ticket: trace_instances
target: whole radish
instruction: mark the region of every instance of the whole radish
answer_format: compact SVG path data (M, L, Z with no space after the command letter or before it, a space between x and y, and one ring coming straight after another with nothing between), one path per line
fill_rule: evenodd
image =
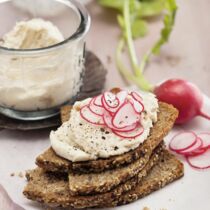
M158 99L158 100L171 104L179 110L179 115L176 121L176 124L182 124L187 122L191 120L195 117L197 116L201 116L210 120L210 116L207 115L202 112L203 98L203 96L200 90L193 84L185 80L179 79L171 79L164 82L160 85L155 88L154 91Z

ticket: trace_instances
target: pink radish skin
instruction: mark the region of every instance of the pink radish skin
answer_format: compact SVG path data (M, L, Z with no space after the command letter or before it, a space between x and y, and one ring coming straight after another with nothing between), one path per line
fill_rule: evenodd
M120 102L118 98L113 93L109 92L105 92L103 95L104 99L104 101L108 107L113 108L117 108L119 106Z
M203 153L198 156L199 155L195 156L186 156L186 159L189 165L194 168L199 169L209 169L210 167L210 149L207 150Z
M144 112L144 105L140 102L136 100L133 98L132 98L128 100L130 101L130 102L137 114L140 114L143 110Z
M176 121L176 124L183 124L188 122L197 116L200 116L210 120L210 116L202 112L203 98L203 96L200 90L193 84L187 81L180 79L171 79L164 82L160 85L155 88L154 91L158 99L158 100L171 104L179 110L179 115Z
M103 119L106 126L111 129L115 131L124 132L129 132L134 130L134 128L135 130L138 124L136 123L132 125L125 127L121 129L116 128L112 123L112 115L111 117L109 113L105 113L103 116Z
M133 107L130 102L125 102L125 103L121 105L121 106L114 115L112 119L112 123L116 128L121 129L133 124L139 121L140 119L140 115L136 113Z
M98 95L97 97L96 95L94 102L93 101L94 105L101 107L103 107L102 104L102 95Z
M132 93L131 91L131 94L133 98L141 103L142 103L142 98L141 97L138 93L133 91Z
M144 108L141 99L140 94L139 96L136 92L133 97L128 91L121 91L114 95L112 92L106 92L96 97L91 99L89 103L81 108L80 113L81 117L88 122L95 125L101 126L105 126L110 129L118 136L124 138L135 138L143 133L144 129L140 124L140 115ZM128 94L130 96L127 98Z
M126 99L127 95L128 97L128 92L126 91L119 91L121 92L117 93L117 98L119 99L120 103L120 105L124 103Z
M172 139L169 145L169 148L175 152L185 157L189 165L194 168L199 169L206 169L210 168L210 146L209 141L210 133L206 132L201 133L198 135L191 131L187 131L189 132L182 132L175 135ZM191 138L190 142L192 143L187 146L184 147L188 149L185 149L183 151L183 147L178 149L170 146L173 142L172 141L176 140L177 135L179 137L180 134L186 134L186 133L195 135L196 138L195 145ZM179 138L183 141L184 141L188 140L183 138L184 139ZM207 137L205 140L204 137ZM190 137L189 135L188 138Z
M136 129L130 132L120 132L113 130L113 134L114 133L119 136L123 138L128 138L133 139L139 136L144 132L144 129L140 124Z
M184 131L182 132L181 132L175 135L171 140L169 145L169 149L175 152L178 152L183 151L190 148L195 145L197 141L197 137L195 133L191 131ZM190 140L188 144L184 146L182 145L183 146L178 146L179 143L184 143L182 144L186 143L185 144L187 143L183 141L187 141L185 140Z
M185 157L192 156L198 156L204 153L209 149L207 148L199 148L201 149L196 149L196 150L189 153L185 155Z
M206 132L204 132L196 134L199 135L197 136L201 138L203 142L203 146L201 147L206 148L210 147L210 133Z
M103 116L104 112L104 108L99 106L96 106L94 102L96 98L92 98L89 104L89 107L92 112L97 115L102 116Z
M107 105L107 103L105 101L104 94L102 97L102 105L105 110L111 113L115 113L117 111L119 107L113 108Z
M92 124L99 125L104 125L103 117L95 114L91 111L88 105L85 106L80 109L80 113L81 117L87 121Z
M203 144L203 143L202 139L198 137L197 139L196 137L196 143L192 146L189 148L185 150L179 151L176 152L183 155L188 155L196 151L197 151L202 148Z

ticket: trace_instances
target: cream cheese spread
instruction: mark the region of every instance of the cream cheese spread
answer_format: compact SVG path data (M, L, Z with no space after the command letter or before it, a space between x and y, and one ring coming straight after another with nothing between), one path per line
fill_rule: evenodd
M90 98L80 102L76 102L73 107L70 114L70 119L55 131L52 131L50 135L51 144L54 150L58 155L67 159L74 162L79 161L83 161L94 160L100 158L107 158L116 155L120 155L136 148L147 138L153 125L157 120L158 102L154 95L150 93L139 92L142 98L144 106L144 112L142 112L140 117L140 121L145 131L139 136L133 139L124 138L120 137L115 134L109 129L105 127L101 126L97 126L90 123L86 121L81 117L79 112L80 108L89 103L91 99Z
M57 27L50 22L49 21L45 21L41 19L30 19L32 20L18 22L15 26L11 31L4 35L3 39L2 44L3 47L16 49L33 49L47 47L58 43L64 40L63 36Z
M0 106L17 110L26 111L33 111L46 109L60 105L68 101L72 97L76 95L82 83L81 76L84 68L83 53L84 41L76 40L67 46L63 46L58 49L46 51L29 53L23 55L18 53L2 54L0 57ZM3 41L0 45L4 47L15 49L33 49L47 47L58 43L64 40L63 35L55 25L49 21L46 21L42 19L30 19L32 20L18 22L11 31L4 35Z

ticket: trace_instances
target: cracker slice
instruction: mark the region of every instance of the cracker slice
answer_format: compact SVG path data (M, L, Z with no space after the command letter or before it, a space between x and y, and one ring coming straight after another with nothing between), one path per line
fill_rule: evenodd
M159 102L159 108L158 119L151 130L149 137L137 148L133 150L122 155L115 156L105 159L101 159L89 161L79 162L72 162L60 157L54 152L52 148L50 148L42 154L37 157L36 162L37 165L45 170L50 171L57 171L68 172L81 173L100 172L120 167L121 166L126 165L140 158L144 159L147 154L151 154L154 149L159 145L162 140L168 133L171 129L178 115L178 111L171 105L165 103ZM63 117L67 111L68 116L69 114L70 107L65 107L62 113ZM65 119L62 117L63 121Z
M67 176L63 175L59 176L52 173L45 173L43 169L38 168L27 173L28 184L25 188L23 194L29 199L33 200L55 207L67 207L71 206L76 208L99 207L107 207L119 205L132 202L153 192L161 188L170 183L183 176L183 164L179 161L171 154L165 150L162 157L154 167L150 171L147 177L146 175L148 170L149 164L136 177L141 180L139 184L136 185L136 180L132 179L121 185L111 191L107 193L91 195L87 196L74 196L70 195ZM121 189L128 189L126 193L125 192Z

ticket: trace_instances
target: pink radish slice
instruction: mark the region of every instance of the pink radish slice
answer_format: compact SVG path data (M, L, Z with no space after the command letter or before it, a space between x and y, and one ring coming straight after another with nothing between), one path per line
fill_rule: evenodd
M196 143L194 145L187 149L181 151L177 151L177 153L184 155L189 155L198 150L202 148L203 144L203 142L201 138L197 137L196 139Z
M171 140L169 146L170 150L177 152L177 151L179 152L190 148L195 145L197 141L197 137L195 133L190 131L185 131L187 132L181 132L175 135Z
M203 147L202 145L203 148L208 147L210 147L210 133L206 132L201 132L203 133L196 134L202 139L203 143Z
M128 126L130 126L135 123L139 121L140 119L140 115L136 113L133 107L130 102L126 102L121 105L121 106L114 115L113 120L112 118L112 123L114 127L119 128L124 128Z
M118 97L117 99L116 95L110 92L106 92L103 94L104 100L107 106L111 108L115 108L119 106L119 102L120 104Z
M136 128L138 124L136 123L130 126L125 127L121 129L116 128L112 123L112 115L111 117L110 113L106 112L103 116L103 119L106 126L111 129L117 131L124 132L128 132L132 131Z
M197 169L205 169L210 168L210 149L207 150L203 153L201 155L195 156L187 156L186 159L190 166Z
M201 148L194 150L194 151L187 154L184 156L197 156L202 154L208 150L208 148L202 148L201 146Z
M135 138L139 136L144 132L144 128L140 125L138 125L137 128L136 127L133 131L129 132L121 132L113 130L113 134L114 133L118 136L124 138Z
M142 99L140 95L136 92L134 92L134 91L130 93L135 100L141 102L142 104Z
M119 99L120 103L120 105L124 103L128 94L128 92L126 91L119 91L121 92L117 93L116 97Z
M138 101L136 101L136 100L132 98L132 99L129 100L133 107L135 111L139 114L144 110L144 108L143 104Z
M103 115L105 110L104 109L103 107L97 106L94 104L94 102L96 98L92 98L89 104L89 107L90 109L93 113L98 115L101 116Z
M83 119L90 123L97 125L104 125L103 117L93 113L90 109L88 105L84 106L83 106L80 111L80 114Z
M111 113L115 113L117 111L119 107L113 108L107 105L107 102L106 104L105 99L103 95L102 98L102 105L105 110Z
M101 107L102 107L102 95L99 95L95 97L94 102L93 100L94 105Z

